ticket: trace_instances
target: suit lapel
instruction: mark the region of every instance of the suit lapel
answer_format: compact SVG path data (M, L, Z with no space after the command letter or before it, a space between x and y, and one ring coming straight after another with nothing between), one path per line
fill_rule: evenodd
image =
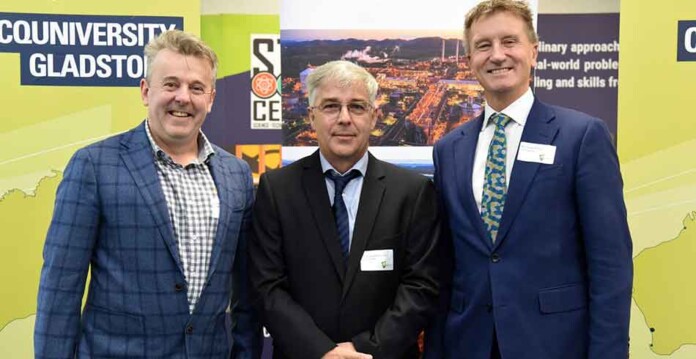
M343 288L343 297L344 299L359 268L362 255L365 249L380 208L385 189L384 185L381 181L386 176L381 163L374 158L371 154L368 154L368 164L366 176L364 177L352 239L346 278Z
M483 251L488 252L492 248L492 244L489 239L475 199L472 186L473 169L477 144L480 132L483 125L483 111L479 116L475 118L473 126L468 126L462 130L462 135L453 147L453 152L457 184L457 188L459 188L459 195L463 204L465 212L471 214L470 220L475 227L480 241L472 243Z
M120 152L121 157L132 176L147 206L152 214L167 248L174 259L178 267L182 274L184 273L173 233L173 227L170 218L166 200L163 193L157 172L152 148L147 137L143 123L125 136L121 142L122 148Z
M344 281L345 271L345 265L331 208L325 181L319 158L319 151L317 150L310 156L303 161L302 185L304 194L310 207L311 212L322 239L336 270L337 274L342 282Z
M539 167L539 163L525 162L516 160L512 172L498 235L495 245L497 248L504 240L506 235L518 213L535 175ZM550 144L554 138L558 130L558 126L553 122L555 115L552 109L535 99L534 103L526 122L520 142L526 142L538 144Z
M208 272L207 279L209 279L213 274L217 265L218 260L222 251L221 247L229 225L231 220L231 209L233 201L230 181L232 181L232 176L226 169L225 165L218 154L211 156L209 170L214 181L219 200L219 217L215 237L211 254L210 265Z

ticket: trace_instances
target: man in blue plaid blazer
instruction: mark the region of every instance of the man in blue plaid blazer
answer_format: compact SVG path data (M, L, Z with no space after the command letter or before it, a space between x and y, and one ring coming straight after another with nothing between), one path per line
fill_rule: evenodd
M245 163L207 141L200 128L213 103L217 61L214 52L194 36L178 31L169 31L151 41L144 50L148 60L148 73L141 83L142 101L148 108L148 119L136 128L77 151L67 166L57 194L53 218L46 238L35 329L35 354L38 358L259 358L261 342L260 327L248 302L246 264L246 237L249 225L253 192L250 170ZM91 278L85 305L80 309L89 267ZM232 319L226 320L228 308Z

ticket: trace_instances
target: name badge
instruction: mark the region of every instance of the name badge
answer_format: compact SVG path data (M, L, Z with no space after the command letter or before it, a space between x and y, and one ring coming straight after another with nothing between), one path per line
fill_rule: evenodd
M361 259L360 264L361 271L390 271L394 270L393 250L389 249L387 250L372 250L364 251Z
M521 142L519 148L517 160L527 162L547 164L553 164L554 162L556 151L556 146L550 145L538 144L526 142Z

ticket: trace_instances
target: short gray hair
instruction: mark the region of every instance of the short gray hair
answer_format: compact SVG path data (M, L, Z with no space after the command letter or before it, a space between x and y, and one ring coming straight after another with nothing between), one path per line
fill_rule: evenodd
M361 84L365 86L371 104L375 102L378 89L378 84L374 77L366 70L362 67L348 61L342 60L337 60L326 63L314 69L307 78L307 86L309 97L309 102L310 106L314 105L314 101L316 96L316 89L329 80L338 81L340 87L349 86L353 84Z

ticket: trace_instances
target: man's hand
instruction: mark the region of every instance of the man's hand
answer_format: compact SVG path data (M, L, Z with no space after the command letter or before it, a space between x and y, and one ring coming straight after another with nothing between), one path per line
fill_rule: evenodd
M372 355L357 352L354 346L351 342L345 342L343 343L338 343L336 347L332 350L325 354L321 359L373 359Z

